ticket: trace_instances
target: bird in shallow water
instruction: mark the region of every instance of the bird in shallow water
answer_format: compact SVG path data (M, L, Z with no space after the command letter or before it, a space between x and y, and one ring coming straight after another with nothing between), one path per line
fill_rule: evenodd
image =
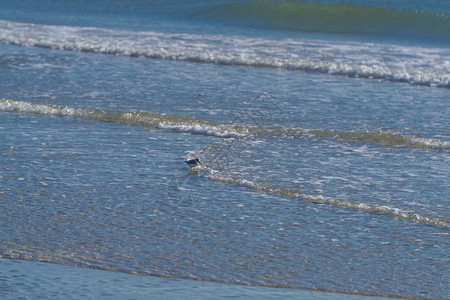
M185 161L191 169L195 169L200 168L201 164L202 165L199 159L197 158L193 159L185 160Z

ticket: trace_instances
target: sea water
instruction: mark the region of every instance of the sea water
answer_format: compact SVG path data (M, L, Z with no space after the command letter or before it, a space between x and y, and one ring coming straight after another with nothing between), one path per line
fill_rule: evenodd
M96 1L2 1L0 12L0 257L161 277L161 284L171 285L173 279L187 279L239 285L325 291L373 296L447 298L450 293L450 210L450 102L450 33L449 3L442 1L295 1ZM182 160L199 157L202 167L192 172ZM17 288L3 290L3 295L13 297L27 294Z

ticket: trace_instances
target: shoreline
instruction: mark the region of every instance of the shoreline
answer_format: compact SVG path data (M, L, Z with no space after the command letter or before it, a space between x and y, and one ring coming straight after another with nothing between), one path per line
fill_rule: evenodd
M40 262L0 258L0 298L5 299L60 298L82 299L153 299L225 299L231 297L235 299L320 299L325 300L338 299L387 299L382 297L377 297L297 289L264 287L237 285L205 281L136 275L126 273L84 268Z

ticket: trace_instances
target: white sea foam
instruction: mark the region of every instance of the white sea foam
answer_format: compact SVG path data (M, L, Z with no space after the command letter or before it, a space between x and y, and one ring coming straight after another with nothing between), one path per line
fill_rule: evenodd
M389 80L429 86L450 87L450 50L446 49L376 44L323 41L313 41L290 39L275 39L214 35L182 34L171 34L156 32L141 32L82 27L59 26L21 23L2 20L0 24L0 43L29 47L38 47L58 50L129 56L218 64L278 68L315 72L353 77Z
M415 136L406 136L406 140L412 145L416 145L421 147L425 147L443 149L450 149L450 142L448 141L443 141L435 139L419 137Z
M22 101L0 98L0 110L7 111L30 114L35 114L90 119L102 121L128 123L158 129L164 129L178 132L195 134L225 138L238 138L248 135L248 129L241 127L233 126L229 126L191 117L143 112L125 112L110 110L86 108L76 108L72 107L43 104L38 104Z
M341 139L350 141L363 142L385 146L398 146L429 150L446 151L450 151L450 143L439 139L422 137L414 135L404 135L381 131L375 132L339 132L331 130L321 129L310 130L293 128L287 129L265 127L259 128L244 125L240 126L229 124L210 121L193 117L178 115L162 114L139 111L131 111L127 112L112 110L89 108L77 108L73 107L34 103L9 99L4 99L0 98L0 110L20 113L70 117L112 122L117 122L128 123L151 128L169 130L177 132L187 133L224 138L241 138L255 136L263 136L304 135L308 136L335 139ZM254 144L258 141L252 141Z
M225 126L215 126L195 124L175 124L168 122L161 122L155 127L162 129L175 130L173 131L188 133L203 135L208 136L213 136L221 138L238 138L243 137L247 134L240 133L229 129Z
M290 198L293 198L309 202L320 203L351 210L368 212L378 214L390 215L396 218L410 220L415 222L427 224L445 228L450 228L450 223L446 220L436 217L425 216L414 212L386 205L378 205L369 203L355 202L346 200L327 197L320 195L307 195L300 192L299 191L289 190L272 185L260 184L248 179L236 177L236 175L229 174L215 170L209 167L206 161L202 171L207 173L206 178L215 181L224 183L235 184L252 190L256 190L260 192L274 194Z

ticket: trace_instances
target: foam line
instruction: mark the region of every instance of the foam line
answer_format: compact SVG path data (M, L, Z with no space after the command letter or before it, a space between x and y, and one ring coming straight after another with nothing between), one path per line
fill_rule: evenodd
M332 206L358 211L369 212L377 214L391 215L396 218L414 221L414 222L427 224L439 227L450 228L450 222L441 218L424 216L417 213L385 205L379 205L362 203L327 197L320 195L316 196L303 194L297 191L289 190L271 185L262 185L247 179L244 179L217 171L204 165L201 171L207 173L206 178L216 182L234 184L248 189L255 190L259 192L268 193L310 202L326 204Z
M427 138L414 135L406 135L382 131L372 132L341 132L325 129L305 129L270 127L255 127L222 123L187 116L139 111L132 111L126 112L113 110L90 108L81 108L44 104L39 104L9 99L0 98L0 110L20 113L81 118L102 121L127 123L157 129L170 130L176 132L188 133L223 138L243 138L248 136L267 137L302 136L315 137L327 139L333 139L395 147L406 147L415 149L445 151L450 151L450 142L432 138Z
M114 110L83 108L76 108L65 106L38 104L28 102L5 99L0 99L0 110L19 113L34 114L52 116L58 116L96 120L100 121L126 123L156 129L172 130L172 131L224 138L235 138L245 136L246 132L242 127L222 125L211 121L185 116L144 112L123 112Z
M36 47L56 50L150 58L154 59L177 60L192 62L254 67L277 68L290 70L314 72L359 78L378 79L428 86L450 88L450 65L448 60L450 50L444 49L365 43L356 43L331 41L257 38L234 36L187 34L174 34L155 32L142 32L83 27L78 27L32 24L0 20L0 43L28 47Z

